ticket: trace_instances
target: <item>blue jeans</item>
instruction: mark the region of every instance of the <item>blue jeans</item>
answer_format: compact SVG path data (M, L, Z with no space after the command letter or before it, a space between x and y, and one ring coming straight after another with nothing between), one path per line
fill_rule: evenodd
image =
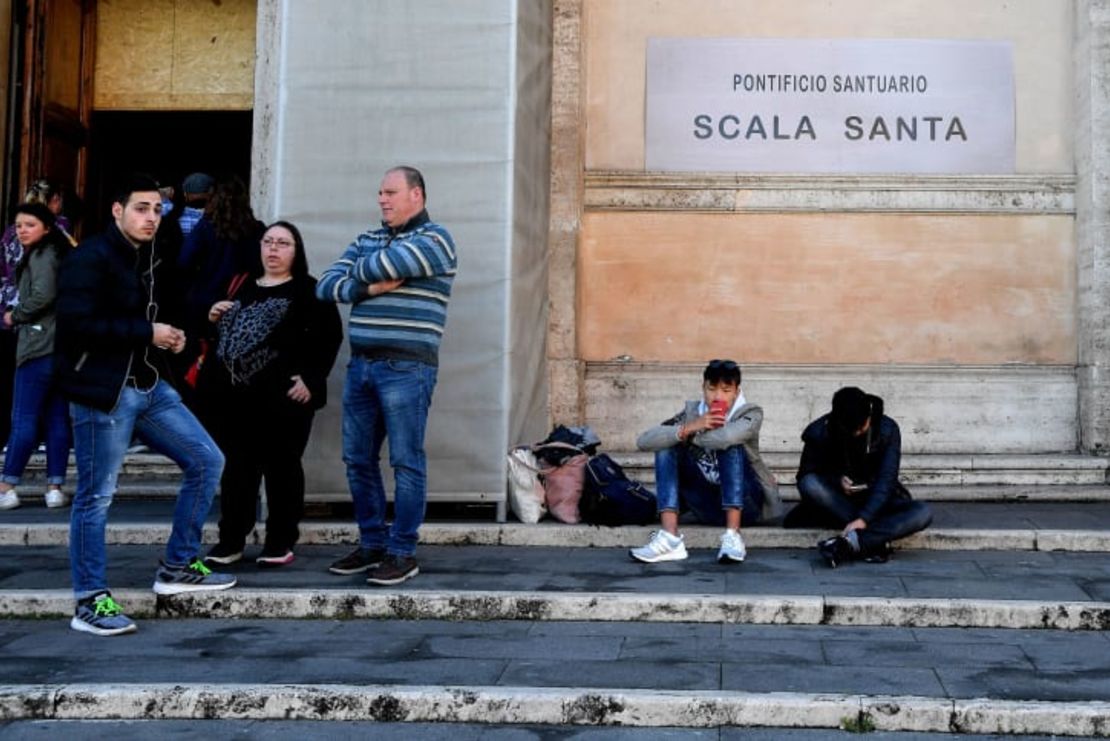
M26 361L15 370L11 434L0 480L14 486L19 484L27 463L39 440L39 431L45 423L48 485L61 485L65 480L70 444L70 424L66 403L53 384L54 359L52 354Z
M182 403L179 394L165 381L159 381L151 391L139 391L129 385L124 387L116 405L109 413L75 403L71 404L78 478L71 514L70 561L75 596L78 600L107 589L105 531L108 510L116 489L118 474L133 433L150 448L169 457L182 468L183 478L175 506L172 526L163 561L168 567L184 566L197 557L200 549L202 528L209 511L224 463L224 457L207 432Z
M437 368L417 361L369 359L355 355L349 362L343 398L343 455L360 535L360 546L365 549L383 549L394 556L410 556L415 553L419 529L424 519L426 498L426 461L424 442L428 413L437 379ZM381 448L387 437L389 442L389 460L395 479L394 520L390 529L385 524L386 500L380 461Z
M680 501L702 524L725 525L725 509L742 509L742 524L752 524L759 522L765 495L742 445L716 451L720 484L707 481L698 466L691 445L680 444L654 453L658 511L680 511Z
M834 528L842 528L850 522L858 518L863 501L857 502L842 492L838 478L811 473L802 477L797 484L803 506L812 510L812 516L800 515L794 517L788 516L786 526L816 526ZM932 514L927 504L910 499L892 496L880 511L878 516L869 521L867 528L856 532L862 550L867 551L878 549L888 543L925 529L932 522ZM796 520L796 524L791 524L789 520ZM867 498L865 493L860 500Z

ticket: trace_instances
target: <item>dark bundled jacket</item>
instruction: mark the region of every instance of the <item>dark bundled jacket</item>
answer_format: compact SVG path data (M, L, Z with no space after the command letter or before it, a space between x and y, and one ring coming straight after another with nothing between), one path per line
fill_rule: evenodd
M868 489L859 496L867 496L860 512L860 518L868 522L875 518L892 498L910 498L909 493L898 479L901 453L900 431L896 422L883 414L883 401L879 396L869 395L871 402L871 423L867 432L859 437L851 437L837 433L827 414L810 423L802 434L804 446L797 476L797 480L811 473L837 480L846 475L854 482L868 484Z
M184 284L184 328L191 337L210 336L212 328L206 318L212 304L226 298L230 280L237 274L247 272L257 274L261 272L260 257L260 241L265 231L265 225L256 220L252 228L239 242L218 237L214 224L206 217L202 217L184 241L177 259L177 267Z
M164 379L171 378L165 352L152 347L153 321L179 325L179 308L175 302L172 264L162 259L153 242L137 248L127 241L115 225L111 224L104 233L86 239L65 258L59 271L57 308L56 369L62 393L68 400L107 412L115 406L133 365L144 361Z

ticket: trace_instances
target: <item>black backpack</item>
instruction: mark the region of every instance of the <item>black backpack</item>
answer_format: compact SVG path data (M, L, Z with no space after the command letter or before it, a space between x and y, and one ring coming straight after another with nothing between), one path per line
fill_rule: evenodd
M593 455L601 442L589 427L569 427L562 425L557 425L545 439L532 447L538 459L552 466L562 466L569 458L582 453Z
M611 526L648 524L654 522L657 516L657 504L655 494L641 484L628 478L619 464L606 454L599 454L590 459L586 465L583 493L579 503L579 509L582 521L590 524Z

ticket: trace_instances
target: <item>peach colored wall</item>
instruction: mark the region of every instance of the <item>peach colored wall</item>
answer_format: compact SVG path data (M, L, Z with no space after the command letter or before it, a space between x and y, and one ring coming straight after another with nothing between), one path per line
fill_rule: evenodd
M580 357L590 362L628 355L638 361L687 361L694 358L729 356L744 362L801 363L1075 364L1076 358L1074 219L1067 216L949 216L893 214L686 214L609 212L585 215L579 256L577 321Z
M1014 46L1017 152L1017 172L1074 172L1072 131L1073 109L1072 41L1074 32L1074 3L1070 0L840 0L794 0L778 3L755 0L584 0L586 159L586 169L642 169L644 165L645 41L650 36L812 38L926 38L1011 40Z

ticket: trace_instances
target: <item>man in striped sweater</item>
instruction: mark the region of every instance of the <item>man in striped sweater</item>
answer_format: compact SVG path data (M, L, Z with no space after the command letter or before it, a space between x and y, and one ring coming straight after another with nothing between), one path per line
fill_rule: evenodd
M330 572L343 575L369 571L368 584L395 585L415 576L419 570L414 555L425 510L426 486L425 428L437 375L438 353L457 264L455 244L445 228L431 221L425 209L426 190L422 174L412 167L395 167L385 173L378 195L383 226L361 233L316 283L319 300L352 304L348 328L351 352L343 398L343 455L360 534L359 547L330 566ZM386 498L380 462L381 445L387 438L395 480L394 519L391 528L385 524Z

